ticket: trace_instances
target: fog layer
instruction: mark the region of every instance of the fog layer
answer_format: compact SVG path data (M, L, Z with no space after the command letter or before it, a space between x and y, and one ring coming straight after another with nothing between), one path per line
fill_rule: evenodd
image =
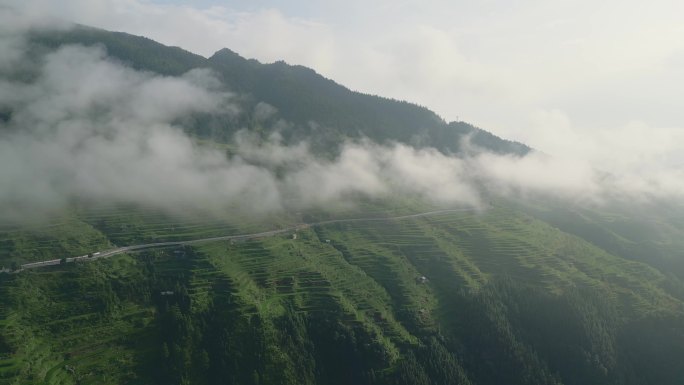
M190 114L241 114L220 82L207 70L195 69L179 77L166 77L134 70L108 58L103 49L67 45L42 57L29 77L15 76L26 62L24 40L21 35L4 33L0 43L0 185L0 210L7 219L17 219L61 209L76 200L112 203L131 203L173 211L190 209L208 213L220 209L238 208L260 213L292 209L303 209L353 201L360 196L381 197L402 191L438 203L480 207L483 194L549 195L572 200L600 201L617 197L642 198L660 194L679 196L684 188L672 175L654 175L651 179L600 174L593 166L579 160L559 160L535 153L522 157L496 155L477 149L462 157L448 156L430 148L416 149L403 144L379 145L366 140L345 143L336 159L323 159L313 155L305 142L286 147L276 134L264 141L258 139L246 128L236 136L231 154L218 148L198 145L177 123ZM274 108L262 103L253 112L259 121L277 112Z

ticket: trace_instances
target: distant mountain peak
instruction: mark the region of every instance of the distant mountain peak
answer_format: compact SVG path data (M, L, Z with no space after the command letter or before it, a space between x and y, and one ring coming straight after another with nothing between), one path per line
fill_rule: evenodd
M232 50L224 47L213 54L212 57L220 57L224 56L235 57L243 58L239 54Z

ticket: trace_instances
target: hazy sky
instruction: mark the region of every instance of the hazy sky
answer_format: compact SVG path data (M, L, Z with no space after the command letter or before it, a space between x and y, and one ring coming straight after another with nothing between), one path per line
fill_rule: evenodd
M414 102L429 107L448 120L464 120L508 138L517 139L558 157L580 157L610 170L623 170L644 175L666 168L681 171L684 160L684 108L680 107L684 85L684 3L674 0L534 1L530 0L432 1L278 1L48 0L8 0L38 16L47 14L80 23L142 35L207 56L223 46L266 63L281 59L290 63L306 65L352 89Z

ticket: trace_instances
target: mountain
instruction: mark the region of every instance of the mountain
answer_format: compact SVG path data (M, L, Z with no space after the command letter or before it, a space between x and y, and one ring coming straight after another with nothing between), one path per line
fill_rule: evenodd
M173 211L155 204L162 194L142 203L73 196L48 216L23 222L2 219L0 234L0 284L0 384L578 384L679 384L684 376L684 255L684 209L666 201L643 207L626 205L584 206L555 199L527 199L485 193L479 205L447 204L398 188L378 197L351 192L343 196L355 205L338 204L334 198L318 205L268 211L251 208L196 213L182 206ZM210 68L241 114L193 112L172 122L192 138L192 145L219 149L224 156L243 155L234 163L251 171L261 158L251 163L233 138L244 130L266 141L277 132L286 146L308 141L313 151L291 166L281 153L281 163L259 169L261 173L291 176L311 163L331 173L326 162L344 152L345 143L365 140L379 144L402 143L417 152L416 161L428 154L452 164L476 149L513 161L533 151L523 144L507 141L463 122L446 122L428 109L405 102L354 92L304 67L282 63L263 64L223 49L208 59L140 37L79 26L66 31L33 32L28 57L36 59L14 74L13 81L31 82L44 55L66 45L105 46L107 57L143 73L177 78L197 68ZM106 106L96 105L88 112L110 129ZM5 123L24 119L11 107L3 107ZM198 170L217 168L213 154ZM89 138L70 148L99 144ZM271 146L265 152L280 153L283 147ZM161 144L182 149L174 139ZM328 185L309 185L310 190L325 190ZM146 77L136 74L130 88ZM150 175L171 180L175 175ZM372 146L370 154L386 147ZM47 266L29 265L44 260Z
M446 153L461 151L461 141L470 135L472 143L496 152L523 155L531 150L525 145L505 140L464 122L447 123L432 111L410 103L355 92L321 76L311 69L301 66L291 66L281 61L270 64L245 59L228 49L222 49L207 59L175 47L168 47L148 39L123 33L115 33L87 27L80 27L61 32L35 33L32 39L38 51L66 44L76 44L88 46L104 46L108 54L133 68L170 76L178 76L194 68L210 68L218 73L227 89L240 95L242 110L249 111L262 101L276 108L279 116L294 126L280 132L291 141L305 139L331 146L344 137L351 138L367 137L378 143L395 141L412 145L434 147ZM241 126L250 122L242 120L237 122L204 122L193 128L196 134L223 142Z

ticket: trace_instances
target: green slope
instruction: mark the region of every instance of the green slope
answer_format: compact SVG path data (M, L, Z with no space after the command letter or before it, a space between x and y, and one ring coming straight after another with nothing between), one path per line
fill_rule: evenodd
M638 203L633 205L613 204L590 208L574 205L559 204L555 202L547 202L539 206L533 206L522 202L516 207L565 231L576 235L616 255L650 264L663 272L674 275L680 280L684 280L684 208L676 202L661 202L656 201L649 203Z
M291 234L241 242L218 242L172 250L159 250L102 260L3 275L1 383L182 383L198 383L275 383L436 383L440 377L451 378L453 383L500 383L504 378L511 383L643 383L659 377L666 383L680 374L677 365L665 368L644 354L662 340L672 352L660 359L673 362L682 357L682 301L669 291L668 278L649 266L612 255L587 242L509 208L499 207L481 213L463 212L384 222L373 221L330 224L299 231L295 240ZM425 358L439 355L439 364ZM146 234L134 226L131 233ZM643 370L631 370L637 362Z

